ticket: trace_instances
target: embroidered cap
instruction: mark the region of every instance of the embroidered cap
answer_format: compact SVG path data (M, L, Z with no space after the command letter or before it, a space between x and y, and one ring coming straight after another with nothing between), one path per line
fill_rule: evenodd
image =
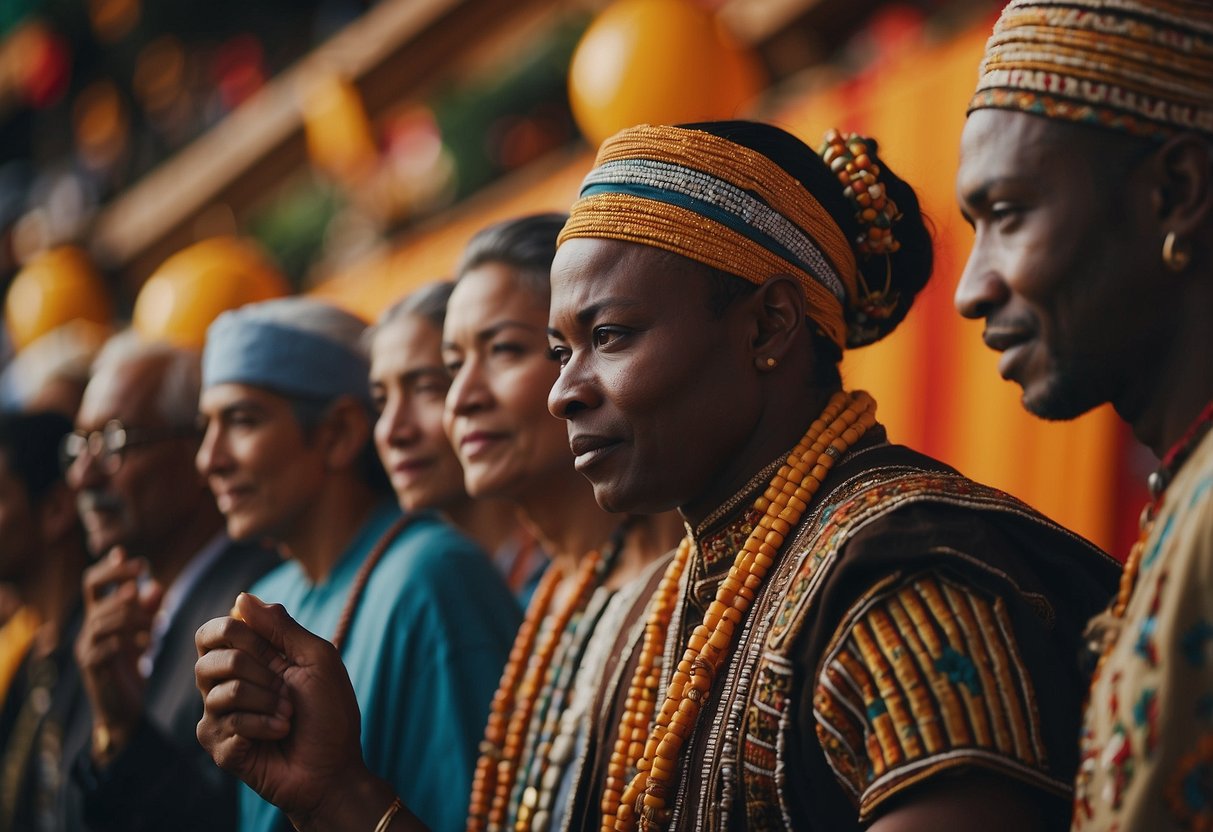
M969 112L987 108L1017 110L1056 119L1089 124L1159 139L1189 129L1213 135L1213 4L1194 0L1012 0L1004 9L987 44L976 92L969 103Z

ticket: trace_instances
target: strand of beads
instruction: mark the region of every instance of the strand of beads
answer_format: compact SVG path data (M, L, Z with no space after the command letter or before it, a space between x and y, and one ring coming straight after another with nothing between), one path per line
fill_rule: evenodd
M498 767L502 760L508 724L513 711L518 684L532 654L535 641L541 624L546 617L553 597L562 577L559 569L551 567L545 573L536 589L515 639L497 690L493 697L486 729L472 783L467 826L468 832L480 832L487 828L491 798L496 791Z
M629 687L617 738L609 762L605 786L601 800L602 832L612 832L615 828L616 812L632 768L643 754L644 742L655 711L660 682L661 658L682 575L689 560L693 542L689 536L682 540L674 558L667 568L650 604L637 668Z
M605 607L605 602L591 612L590 606L593 595L611 573L621 553L629 530L635 518L629 515L618 525L604 549L605 555L598 560L592 581L584 582L578 587L573 614L567 619L548 664L526 729L507 809L505 824L518 832L546 829L553 791L567 761L564 757L558 763L552 748L558 737L558 727L582 661L583 653ZM554 764L560 771L549 771Z
M552 744L556 736L560 717L567 706L567 698L572 688L586 644L604 605L599 606L595 614L590 614L588 602L569 621L551 661L543 686L543 695L537 698L537 705L533 709L510 801L512 812L507 818L507 826L512 826L516 832L529 832L533 829L544 829L544 799L548 797L543 784L549 765L553 764Z
M819 154L825 162L838 177L846 196L855 210L855 217L862 230L856 242L864 254L890 254L899 250L900 245L893 235L893 226L900 217L900 212L893 200L887 196L886 187L878 178L882 170L874 161L865 138L855 133L844 135L836 129L831 129L825 135Z
M511 792L531 714L550 666L553 654L574 613L583 605L587 589L596 578L601 557L596 551L584 557L580 563L575 585L562 608L548 619L549 626L544 639L532 655L515 697L515 705L506 728L491 806L488 815L488 828L491 832L502 829L507 817Z
M714 676L732 642L733 633L743 619L776 555L836 461L875 423L875 402L866 392L858 391L850 394L836 393L789 456L754 507L764 514L744 544L700 623L693 631L682 658L671 677L666 696L637 766L637 774L624 790L617 809L614 829L618 832L658 832L669 823L668 800L672 792L682 745L691 735L713 684ZM649 673L649 668L639 666L633 679Z

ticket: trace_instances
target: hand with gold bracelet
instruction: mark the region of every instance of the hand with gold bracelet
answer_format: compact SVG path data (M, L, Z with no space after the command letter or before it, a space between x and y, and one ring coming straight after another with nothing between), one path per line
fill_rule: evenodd
M244 781L266 800L284 810L297 830L352 830L412 832L426 829L404 807L396 807L393 787L367 769L361 753L359 708L347 672L334 645L299 626L280 605L267 605L249 594L240 594L230 616L211 620L198 629L196 678L204 703L204 714L196 729L199 741L219 767Z

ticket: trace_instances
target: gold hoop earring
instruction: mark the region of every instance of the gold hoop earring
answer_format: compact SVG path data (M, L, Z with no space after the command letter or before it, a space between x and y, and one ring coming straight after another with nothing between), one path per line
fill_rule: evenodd
M1190 253L1182 248L1177 234L1173 230L1168 232L1164 241L1162 251L1162 259L1165 265L1173 272L1179 273L1186 269L1191 259Z

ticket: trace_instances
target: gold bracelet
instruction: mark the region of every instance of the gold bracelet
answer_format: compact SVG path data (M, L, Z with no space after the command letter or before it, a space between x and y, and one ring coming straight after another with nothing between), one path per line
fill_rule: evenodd
M102 767L108 766L115 755L115 740L107 725L103 722L97 721L94 725L92 733L92 747L94 760Z
M393 819L403 806L401 798L398 795L389 806L374 828L373 832L386 832L390 826Z

